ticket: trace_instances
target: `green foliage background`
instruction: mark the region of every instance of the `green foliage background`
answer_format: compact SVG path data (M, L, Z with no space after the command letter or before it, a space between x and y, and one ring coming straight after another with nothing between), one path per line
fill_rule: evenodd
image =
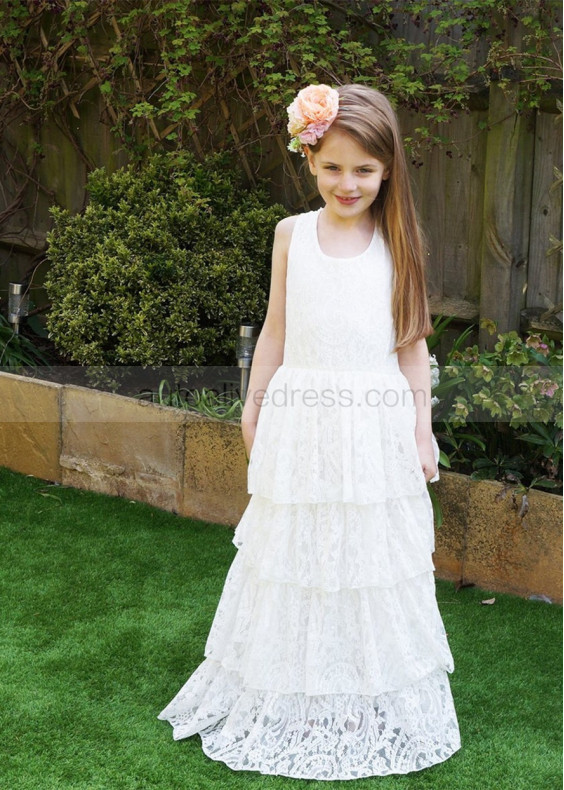
M201 121L201 94L216 91L226 79L238 74L235 88L246 118L251 118L262 99L271 107L273 132L286 124L284 110L298 89L311 82L365 82L384 91L394 103L422 112L423 123L417 131L418 142L433 140L432 123L447 120L468 106L474 95L494 81L513 90L517 85L517 110L537 107L561 76L561 3L557 0L316 0L304 2L293 0L128 0L105 0L96 4L85 0L51 0L32 3L3 3L0 7L0 95L5 109L31 119L44 117L82 99L85 78L93 75L106 104L113 109L113 129L127 147L138 151L158 145L150 125L155 124L170 144L179 146L188 141L191 123ZM107 51L90 42L89 33L101 25Z
M544 335L530 334L523 340L515 331L497 334L497 340L492 351L480 350L477 345L463 347L464 339L470 329L458 337L433 387L433 394L438 400L433 409L433 421L436 435L445 452L442 463L456 471L470 474L473 479L496 479L517 485L520 490L535 486L562 492L562 346ZM496 323L484 318L480 324L492 334L497 331Z

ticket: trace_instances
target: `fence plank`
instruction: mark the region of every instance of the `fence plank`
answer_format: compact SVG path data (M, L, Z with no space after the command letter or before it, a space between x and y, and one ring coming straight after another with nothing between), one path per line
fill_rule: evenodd
M411 173L416 203L429 250L427 273L428 291L435 300L447 299L474 304L479 298L481 232L485 155L487 135L478 127L486 113L477 111L469 114L463 114L446 128L434 127L430 132L442 134L449 139L449 145L424 153L422 166L417 162L412 165ZM413 130L423 121L417 116L409 116L400 112L403 132L413 134Z
M486 157L484 193L483 239L481 265L480 316L495 320L500 333L519 326L526 279L530 216L530 200L532 179L533 135L527 127L527 120L515 110L515 98L505 94L495 83L490 89L489 130ZM480 339L486 348L490 348L497 339L482 329Z
M540 307L547 308L553 305L559 305L562 310L562 256L556 251L549 255L548 252L553 245L551 237L562 240L562 206L561 193L555 182L554 167L562 171L562 139L559 124L555 123L556 115L540 112L536 116L534 168L533 173L531 229L529 248L529 265L526 304L527 308Z

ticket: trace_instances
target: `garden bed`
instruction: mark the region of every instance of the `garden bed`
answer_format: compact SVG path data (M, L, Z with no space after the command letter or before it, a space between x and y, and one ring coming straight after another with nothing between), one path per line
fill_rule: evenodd
M0 430L0 466L70 486L145 502L169 511L215 523L236 526L249 500L246 484L247 466L239 423L211 419L195 413L144 402L131 398L78 386L46 382L0 372L0 401L4 405ZM545 596L555 602L562 602L562 497L532 489L528 495L528 513L521 515L523 499L496 481L473 481L467 476L441 470L439 483L434 484L443 511L444 523L436 531L436 576L522 596Z

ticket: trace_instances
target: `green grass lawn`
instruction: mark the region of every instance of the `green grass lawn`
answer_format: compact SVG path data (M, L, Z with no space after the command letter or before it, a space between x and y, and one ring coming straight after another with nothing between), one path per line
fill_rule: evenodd
M3 790L53 790L60 788L99 790L234 788L330 788L466 790L551 790L561 789L562 692L561 638L562 610L557 606L496 593L494 606L479 604L491 592L470 588L455 592L452 583L437 582L437 596L455 660L455 671L450 678L461 730L462 749L446 762L419 773L344 782L313 782L234 771L202 754L199 736L174 742L170 725L155 718L203 659L203 649L228 568L235 553L230 528L189 520L135 502L59 487L0 468L1 709L0 786Z

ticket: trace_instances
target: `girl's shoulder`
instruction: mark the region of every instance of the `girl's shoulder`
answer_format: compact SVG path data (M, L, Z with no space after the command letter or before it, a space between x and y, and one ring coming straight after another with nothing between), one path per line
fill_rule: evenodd
M301 220L299 219L305 215L299 214L297 215L289 216L284 218L277 223L275 230L275 243L283 248L287 251L289 250L290 244L296 224Z
M299 223L306 221L306 217L310 217L318 212L310 211L284 218L277 223L275 230L275 235L278 240L286 246L289 246L295 227Z
M280 238L291 237L293 230L298 219L300 215L292 215L284 218L277 223L275 230L276 235L280 237Z

